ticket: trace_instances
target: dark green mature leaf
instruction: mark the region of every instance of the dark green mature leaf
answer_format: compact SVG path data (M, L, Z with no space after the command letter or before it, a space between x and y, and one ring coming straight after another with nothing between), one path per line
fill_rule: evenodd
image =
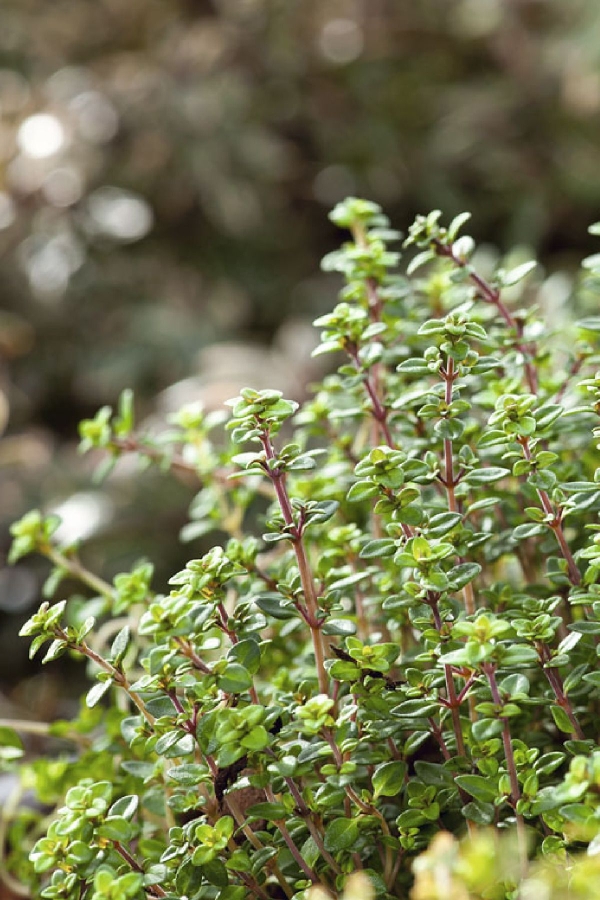
M491 803L495 800L497 793L497 786L489 779L482 776L465 774L456 776L455 781L458 786L476 799L484 802Z
M229 663L226 668L224 673L218 677L217 682L220 689L228 693L241 693L249 689L252 685L252 677L246 668L238 663Z
M266 593L254 598L254 601L259 608L268 615L276 619L285 620L292 618L297 614L294 608L289 605L284 605L283 599L279 594L271 593Z
M247 815L252 819L265 819L269 821L275 821L285 819L288 814L287 808L281 803L263 802L252 805L247 811Z
M126 843L130 840L134 830L131 823L123 816L115 815L107 817L97 829L97 833L100 838Z
M237 642L228 652L228 658L238 663L251 675L255 675L260 666L260 647L257 641L251 639L248 639ZM229 669L225 672L229 675Z
M396 549L396 542L390 539L377 539L369 542L363 547L360 554L361 558L367 559L392 556Z
M332 853L338 853L342 851L350 850L356 843L359 833L358 823L355 819L343 818L336 818L327 825L325 832L324 841L325 849Z
M229 877L224 864L219 859L214 859L201 866L201 870L204 877L211 884L221 888L226 888L229 881ZM221 891L220 898L222 895Z

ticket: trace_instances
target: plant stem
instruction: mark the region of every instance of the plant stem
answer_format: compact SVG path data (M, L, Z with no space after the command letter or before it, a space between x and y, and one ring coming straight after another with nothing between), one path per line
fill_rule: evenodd
M543 509L547 516L552 516L552 521L547 523L555 535L563 556L567 563L568 575L569 579L574 586L578 586L581 582L581 574L576 564L573 556L566 540L562 526L561 511L555 509L546 491L538 487L537 492ZM527 461L531 461L532 456L528 437L518 437L517 440L522 448L524 457Z
M466 755L460 720L460 701L457 696L453 676L452 667L449 665L445 665L444 670L447 698L447 704L450 710L453 725L453 729L457 745L457 751L459 755L465 757ZM439 595L430 593L428 600L428 604L432 611L435 627L439 634L443 628L438 606L438 599Z
M137 453L150 459L162 465L167 464L170 470L193 476L203 485L204 481L198 470L198 466L194 463L187 460L179 454L171 454L163 452L160 448L145 443L142 439L132 436L125 438L119 438L113 435L110 446L115 451L123 453ZM230 487L229 477L232 470L218 469L211 470L211 478L224 487ZM259 485L256 489L258 493L271 497L265 486Z
M324 663L326 654L319 615L319 607L316 589L302 534L294 520L291 502L285 484L285 473L277 468L271 468L267 466L265 470L274 487L285 523L289 530L298 568L307 611L306 620L311 633L320 693L329 694L329 680ZM261 440L267 461L271 463L276 459L270 436L267 432L263 432Z
M109 673L115 684L123 689L148 723L149 725L153 725L155 718L147 709L141 698L135 691L131 690L130 684L124 673L115 667L89 646L86 641L76 642L70 639L64 630L57 628L56 633L57 638L66 642L70 648L84 655L107 673Z
M458 480L454 475L453 450L453 442L451 438L444 438L444 466L445 472L444 483L447 494L449 511L454 513L459 512L455 494L455 487ZM447 355L446 368L442 376L445 383L445 405L449 407L453 400L453 385L459 374L455 369L453 356ZM466 611L468 615L475 615L475 605L473 587L470 582L463 589L463 597Z
M0 721L0 728L4 727L31 734L47 736L51 736L51 724L44 722L26 720L8 719L1 718Z
M141 874L144 874L144 870L141 865L120 842L116 840L112 842L115 849L119 854L131 867L135 871ZM153 884L149 886L149 890L156 896L161 897L167 897L167 892L162 887L157 884Z
M387 420L388 416L388 411L379 398L377 386L374 380L371 376L370 372L364 372L364 382L365 388L371 402L371 408L372 414L380 429L385 442L390 447L394 449L395 445L389 427ZM353 361L358 374L362 374L362 364L360 360L358 349L355 345L347 345L346 351Z
M231 794L226 794L224 801L241 831L256 850L264 850L264 845L248 825L245 821L245 817L236 801ZM292 893L286 880L274 859L267 861L268 868L272 871L286 896L291 897Z
M451 755L444 740L442 731L435 721L434 717L429 717L428 721L432 730L433 735L438 743L444 760L447 761L451 759Z
M547 665L551 658L551 651L547 644L543 642L537 642L536 647L544 673L555 695L558 704L566 713L573 727L573 732L579 740L585 740L585 735L571 705L569 698L565 691L561 675L557 669Z
M204 674L212 674L210 669L197 654L192 646L190 641L182 637L176 637L175 640L180 648L182 655L186 656L192 663L196 669Z
M457 744L457 751L460 756L466 757L464 742L460 720L460 705L457 696L451 666L445 665L444 670L446 690L448 697L448 704L450 708L454 732Z
M504 751L511 787L511 803L515 811L519 846L522 864L526 865L527 855L525 827L525 823L521 814L517 812L516 807L521 796L512 744L509 721L506 717L500 716L503 728L502 736ZM484 663L482 667L489 683L493 701L499 709L503 707L495 675L495 666L491 663Z
M492 286L475 271L468 261L457 255L454 251L452 245L447 245L436 239L433 243L433 248L439 256L450 259L457 267L462 269L466 272L478 295L481 299L495 306L498 312L504 320L508 327L515 331L517 338L515 345L523 357L526 380L531 393L537 395L538 391L537 371L531 359L532 351L531 345L526 345L522 340L522 327L515 319L501 299L500 291Z
M367 815L376 817L379 821L381 829L384 835L389 836L390 832L388 825L384 817L375 806L362 800L351 785L346 784L345 789L346 793L351 801L363 812ZM383 877L389 890L394 861L390 846L385 845L384 870Z
M39 547L40 552L45 556L56 566L65 571L74 578L85 584L98 594L105 597L113 604L116 593L112 585L90 571L75 557L66 555L50 544L45 544Z
M321 853L326 862L336 874L341 874L342 870L332 856L325 848L323 839L319 831L312 818L312 814L305 802L298 788L292 778L285 776L285 781L290 791L296 802L297 808Z
M314 871L306 862L301 855L292 838L283 819L274 820L274 821L291 853L296 862L309 880L314 884L319 884L320 880ZM268 800L272 803L278 802L270 786L264 788Z

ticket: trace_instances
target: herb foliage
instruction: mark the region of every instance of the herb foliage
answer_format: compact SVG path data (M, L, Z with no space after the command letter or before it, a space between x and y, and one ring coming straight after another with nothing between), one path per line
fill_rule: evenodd
M21 630L46 663L66 653L86 660L92 681L78 720L50 725L49 732L69 742L69 753L23 765L23 778L52 813L13 812L4 824L12 845L3 864L7 880L20 879L47 900L90 900L296 898L347 895L434 900L439 897L532 898L541 883L548 898L562 897L567 886L590 899L598 886L600 751L596 743L600 678L597 667L600 620L600 472L596 441L600 435L599 316L578 322L578 342L557 342L531 304L515 311L507 298L524 297L534 262L484 278L473 263L474 242L462 234L466 214L443 227L439 211L417 219L403 244L411 253L406 275L398 274L397 234L376 204L352 198L336 206L330 218L351 236L322 266L344 278L338 306L315 323L322 331L318 354L332 353L338 365L301 409L276 391L242 390L225 417L186 406L157 439L136 428L131 392L123 392L117 413L106 407L80 426L83 451L102 451L104 476L125 453L200 481L182 537L215 544L170 579L170 591L157 592L148 560L108 582L86 568L76 547L56 543L57 519L33 511L13 526L12 561L39 552L52 563L43 604ZM4 765L10 769L21 752L18 731L5 724L1 732ZM89 597L59 600L65 579ZM591 288L600 274L600 256L585 261ZM576 862L576 851L588 846L591 854Z

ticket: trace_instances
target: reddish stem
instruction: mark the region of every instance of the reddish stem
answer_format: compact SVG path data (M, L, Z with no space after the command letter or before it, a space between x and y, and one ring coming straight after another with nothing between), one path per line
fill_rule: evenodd
M291 503L285 484L285 474L276 467L266 467L266 472L274 487L286 526L288 526L297 563L307 611L306 621L310 628L320 693L329 694L329 681L325 666L325 646L321 629L318 599L314 581L300 527L295 524ZM276 458L274 450L269 434L265 432L260 436L267 461L272 463Z
M494 288L478 274L466 260L455 254L452 245L447 245L436 239L432 242L437 255L450 259L456 266L465 270L470 280L475 287L480 298L489 303L493 304L508 326L515 331L517 338L516 347L523 356L525 373L529 389L533 394L537 394L538 390L537 372L531 360L532 350L531 345L526 345L521 339L523 335L522 328L501 299L500 291Z
M547 493L544 489L538 488L537 492L543 509L547 516L552 516L552 520L547 524L554 533L561 550L563 556L567 563L568 572L568 576L571 582L574 586L578 586L581 582L581 575L575 561L567 542L562 528L561 511L554 508ZM521 445L525 459L530 462L532 457L529 445L529 439L526 437L518 437L517 441Z
M515 810L521 796L512 744L509 721L506 717L500 716L503 728L502 737L505 756L511 787L511 803L515 811L519 841L519 848L522 859L522 863L526 863L526 843L525 824L522 815ZM495 666L491 663L484 663L482 667L489 683L493 701L500 710L503 706L495 675Z

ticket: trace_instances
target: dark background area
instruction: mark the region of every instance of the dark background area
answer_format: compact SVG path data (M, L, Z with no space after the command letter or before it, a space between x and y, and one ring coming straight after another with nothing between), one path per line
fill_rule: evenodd
M306 325L334 302L339 284L319 271L319 259L341 239L325 215L347 193L379 201L399 229L406 229L415 214L439 206L447 217L469 208L476 240L506 250L517 243L538 254L548 277L542 301L569 294L569 280L552 281L552 272L574 273L580 258L594 247L586 226L600 217L600 10L593 0L167 0L3 0L0 31L0 402L0 505L1 551L7 553L9 523L34 506L62 509L71 536L88 536L87 562L109 577L143 555L158 559L157 585L201 546L180 547L177 538L193 490L170 479L146 475L142 486L126 473L103 494L90 483L91 464L76 455L76 424L128 386L135 389L140 417L164 414L182 399L200 398L216 407L245 382L298 395L314 373L306 359L311 347ZM26 667L27 642L15 638L20 623L38 601L45 564L27 560L14 570L0 570L0 677L13 702L51 714L61 705L47 682Z

